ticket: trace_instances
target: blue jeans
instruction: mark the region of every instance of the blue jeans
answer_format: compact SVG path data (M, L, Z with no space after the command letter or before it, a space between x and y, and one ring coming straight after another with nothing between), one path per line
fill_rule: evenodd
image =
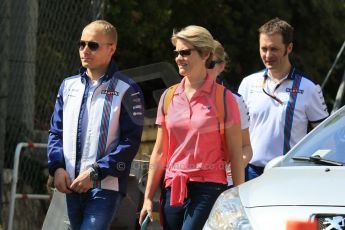
M66 195L67 207L68 215L71 227L72 230L105 230L109 228L116 213L119 208L123 195L120 193L115 191L92 188L88 192L79 194L74 192Z
M257 177L261 175L262 173L263 175L264 167L257 166L249 164L248 164L246 168L245 169L245 181L248 181Z
M163 228L165 230L189 230L202 229L216 200L221 193L226 190L227 186L225 184L221 184L208 182L203 183L201 182L191 182L187 184L188 195L184 202L183 206L179 207L170 207L170 199L171 189L169 188L165 189L162 200Z

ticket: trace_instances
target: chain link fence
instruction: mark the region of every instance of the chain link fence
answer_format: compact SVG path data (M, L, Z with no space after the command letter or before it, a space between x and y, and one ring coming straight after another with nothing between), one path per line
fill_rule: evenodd
M0 171L2 180L0 189L2 193L2 210L1 221L5 230L8 219L9 191L11 180L11 171L13 167L14 154L16 146L19 142L39 142L46 143L50 118L55 102L57 91L62 79L78 71L80 63L76 44L80 36L82 28L93 19L102 18L105 7L105 0L77 0L73 1L67 0L52 1L40 0L1 0L0 5L0 26L2 30L0 37L0 55L3 60L0 65L0 148ZM16 192L22 194L33 193L47 193L45 186L48 175L47 169L46 150L29 149L22 153L19 169L19 178ZM45 213L49 205L49 201L26 199L17 201L13 229L41 229ZM39 151L34 154L30 154L33 151Z
M0 189L2 196L0 222L4 229L8 229L9 216L13 216L10 225L14 229L26 230L41 229L49 204L49 200L44 198L47 193L46 184L48 176L46 152L46 148L35 148L31 143L47 143L47 139L50 119L53 110L58 89L63 79L77 73L80 66L77 44L83 27L92 20L102 18L106 9L106 0L61 0L57 1L49 0L1 0L0 5L0 25L2 29L0 36L0 55L3 60L0 65L0 176L3 180ZM164 62L125 70L124 73L132 77L142 89L145 97L145 127L139 152L136 158L136 166L131 172L128 196L123 200L123 205L112 225L116 229L133 229L137 222L138 211L141 206L143 192L137 185L145 173L142 164L147 163L154 144L156 133L154 123L158 101L161 94L165 88L180 81L180 77L173 66ZM19 165L16 177L13 169L16 146L19 142L27 143L29 147L22 149L20 153ZM12 181L16 181L16 199L13 211L9 212L10 202L12 197L11 188Z

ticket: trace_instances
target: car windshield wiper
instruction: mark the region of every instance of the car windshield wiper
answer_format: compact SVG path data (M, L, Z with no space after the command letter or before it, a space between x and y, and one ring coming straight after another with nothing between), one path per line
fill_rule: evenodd
M342 166L345 164L340 162L325 159L317 155L315 156L296 156L291 158L294 160L305 161L312 162L316 164L324 165L335 166Z

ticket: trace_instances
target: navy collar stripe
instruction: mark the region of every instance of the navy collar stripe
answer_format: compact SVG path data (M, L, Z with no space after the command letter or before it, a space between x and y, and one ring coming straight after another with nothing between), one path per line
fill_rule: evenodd
M290 144L292 128L294 111L297 99L298 93L293 93L293 90L291 90L290 95L289 101L287 105L285 120L284 131L284 137L283 154L285 154L289 151L291 147ZM295 89L298 91L300 86L301 79L302 79L300 75L295 75L293 70L293 76L291 76L294 80L292 87L292 89Z

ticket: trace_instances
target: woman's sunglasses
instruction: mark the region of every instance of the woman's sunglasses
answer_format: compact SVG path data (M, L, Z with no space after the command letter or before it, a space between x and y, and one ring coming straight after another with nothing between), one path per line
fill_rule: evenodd
M82 40L78 42L78 46L80 51L84 50L87 45L88 47L91 51L95 51L99 49L100 45L101 44L105 44L110 45L113 43L100 43L93 41L84 41Z
M183 58L184 57L191 55L191 52L197 49L185 49L183 50L178 50L180 51L174 50L173 53L175 57L175 58L179 56L180 54Z
M214 68L216 64L220 64L224 62L225 61L219 60L213 60L209 63L208 68L209 69L213 69Z

